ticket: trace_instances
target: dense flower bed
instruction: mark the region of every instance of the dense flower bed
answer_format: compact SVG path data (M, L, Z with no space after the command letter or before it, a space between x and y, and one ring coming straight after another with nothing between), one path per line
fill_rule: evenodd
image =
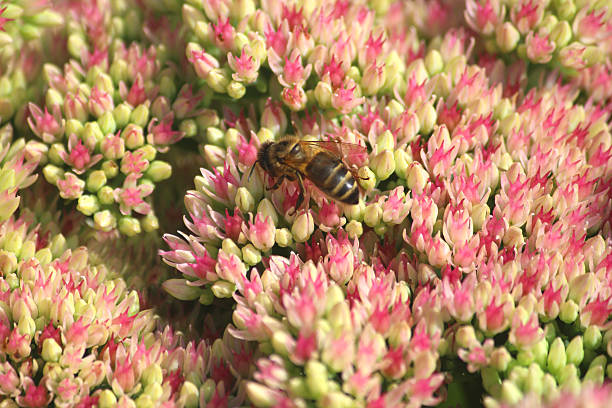
M230 407L394 407L445 406L530 407L534 406L605 407L612 402L612 3L592 0L375 0L366 2L346 0L145 0L39 1L13 0L0 3L0 407ZM354 175L361 196L357 205L342 204L315 187L314 180L277 182L261 165L260 146L288 136L342 146L335 154Z

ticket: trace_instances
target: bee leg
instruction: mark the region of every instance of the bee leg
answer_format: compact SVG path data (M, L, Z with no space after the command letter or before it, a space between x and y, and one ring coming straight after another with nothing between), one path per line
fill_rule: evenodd
M272 190L276 190L281 184L286 177L285 175L281 175L276 181L274 185L271 187L266 187L267 192L268 191Z
M300 208L304 201L304 189L303 180L301 174L298 173L297 176L298 183L300 188L300 192L297 199L296 204L294 211L296 211Z

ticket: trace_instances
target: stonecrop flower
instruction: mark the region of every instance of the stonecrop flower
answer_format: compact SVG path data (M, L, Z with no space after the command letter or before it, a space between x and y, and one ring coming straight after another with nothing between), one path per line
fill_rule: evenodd
M56 1L11 0L0 4L0 379L0 407L294 407L317 406L378 408L484 404L488 408L523 406L608 406L612 389L612 80L612 8L606 1L584 0L404 0L363 2L346 0ZM265 171L261 145L292 136L337 156L357 185L360 197L356 205L345 205L316 187L319 175L308 172L309 154L303 164L274 159L299 173L275 178ZM44 180L34 185L38 164Z

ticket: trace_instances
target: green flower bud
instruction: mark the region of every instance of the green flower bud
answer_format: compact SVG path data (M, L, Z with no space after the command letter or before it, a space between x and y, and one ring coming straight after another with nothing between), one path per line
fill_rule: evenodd
M124 128L129 122L132 110L130 106L126 103L122 103L115 107L112 114L117 128Z
M56 185L58 180L63 179L64 175L64 171L60 168L56 166L51 164L47 164L43 169L43 175L46 181L50 183L51 184Z
M159 221L155 214L151 211L144 217L140 219L140 223L142 227L142 229L146 232L151 232L157 230L159 227Z
M57 166L63 166L64 162L60 155L60 152L66 152L65 148L62 144L58 143L55 143L51 145L51 146L48 153L48 158L50 162L51 163Z
M164 378L162 369L159 365L154 363L146 367L142 373L141 380L142 384L145 386L152 384L162 384Z
M364 220L365 224L372 228L376 226L381 222L382 216L383 211L381 206L377 203L373 203L366 206L364 216Z
M117 404L117 399L113 392L109 389L105 389L99 394L98 405L99 408L112 408L116 406Z
M523 396L519 388L512 381L506 380L502 383L501 390L501 400L505 403L510 405L514 405L519 403Z
M483 386L486 391L492 395L497 397L501 392L501 380L498 372L493 369L491 366L486 366L482 368L481 374Z
M225 281L215 281L211 287L213 294L218 298L231 298L235 290L235 284Z
M126 216L122 216L119 221L118 226L119 231L123 234L130 237L137 235L141 233L141 227L140 223L137 218Z
M520 39L520 33L514 26L511 22L506 22L498 26L497 26L495 34L496 43L499 48L501 52L506 53L513 51L516 47Z
M410 164L413 161L411 156L406 150L402 149L395 149L394 152L395 168L395 172L397 176L403 179L407 179L407 172Z
M197 387L193 383L189 381L185 381L182 385L179 393L179 397L180 405L189 408L193 408L198 407L199 403L199 391Z
M237 150L238 146L240 143L240 133L237 129L233 128L229 128L225 133L224 140L224 145L231 148L235 150Z
M220 93L225 93L228 86L230 82L229 77L223 69L217 68L213 68L209 73L206 78L206 82L210 88L212 88L215 92Z
M121 133L121 136L124 141L126 147L131 150L134 150L142 146L145 142L144 132L142 127L131 123L125 127Z
M599 385L603 384L604 378L604 365L592 365L588 370L584 376L583 382L592 382ZM600 356L605 357L606 356Z
M103 133L104 134L115 133L117 127L114 118L113 114L110 112L104 112L97 121L100 128Z
M218 146L213 145L209 144L202 145L202 154L209 168L216 167L223 168L226 158L226 150Z
M180 300L189 301L197 299L201 294L203 290L201 287L191 286L189 285L187 280L183 279L170 279L163 282L162 286L164 290L174 297Z
M52 338L48 338L43 341L41 357L47 362L59 362L59 358L61 357L63 351L60 345Z
M584 52L583 56L583 60L586 62L587 66L591 66L596 64L603 63L606 57L604 51L598 46L593 45L587 47Z
M588 326L584 333L584 345L587 349L594 350L599 348L602 342L602 335L600 329L596 326Z
M274 206L270 200L266 198L262 199L257 207L257 213L262 215L265 220L269 216L275 226L279 225L278 224L279 218Z
M203 109L201 114L196 117L196 121L198 128L203 129L210 127L216 127L220 124L220 120L218 115L215 110L207 109Z
M101 188L106 184L107 180L105 173L101 170L96 170L89 173L86 183L87 190L93 193L97 192Z
M317 401L317 407L328 407L347 408L351 408L355 407L355 402L353 398L346 394L342 392L338 391L332 391L323 396L324 397Z
M569 344L566 351L567 357L567 362L574 365L579 366L583 360L584 356L583 340L581 336L575 336Z
M135 149L135 153L140 153L144 156L142 157L150 162L151 162L155 159L157 152L157 150L153 146L149 144L146 144L136 150Z
M442 71L444 67L444 62L440 52L434 49L429 51L425 57L425 66L430 76L432 76Z
M319 81L316 86L314 90L314 96L316 101L321 108L326 109L330 108L332 105L332 96L333 92L332 88L330 84L324 81Z
M257 134L258 140L259 138L260 143L264 143L268 141L273 141L274 139L274 134L269 129L265 128L261 128L258 132Z
M246 213L254 211L255 202L254 198L248 190L244 187L239 187L236 194L236 199L235 199L237 207L239 208L242 213Z
M245 95L246 91L246 87L240 82L234 81L232 81L227 85L226 90L227 93L231 98L236 100L241 98Z
M94 229L101 230L107 232L115 228L116 226L117 220L109 210L104 210L98 212L94 214Z
M291 232L286 228L279 228L281 229L276 229L275 234L275 242L281 247L286 247L291 246L293 242L293 238Z
M561 21L556 23L550 34L550 38L555 44L557 49L560 49L565 46L571 41L572 37L572 29L567 21Z
M112 187L108 186L103 186L97 193L98 201L99 199L100 204L104 205L108 205L113 203L114 201L114 192Z
M408 169L406 182L407 186L417 194L421 194L429 180L429 174L419 162L412 162Z
M501 120L505 118L510 114L514 112L513 104L508 98L504 98L499 101L495 107L493 114L495 119Z
M177 93L177 86L174 78L169 75L163 75L159 81L159 91L162 96L168 99L173 100Z
M149 108L147 104L141 104L136 107L131 113L129 122L133 124L142 128L146 127L149 121Z
M224 133L219 129L215 127L208 127L206 131L206 141L209 143L214 145L223 147L224 145Z
M562 384L566 384L574 379L577 379L579 376L579 371L578 369L575 365L571 364L567 364L562 370L559 377L559 383Z
M521 119L520 115L516 112L514 112L500 121L499 129L503 135L507 137L513 132L518 131L521 125Z
M261 252L257 249L250 243L242 247L242 258L245 263L251 266L258 264L261 260Z
M110 179L118 175L119 170L119 166L118 165L115 161L111 160L107 160L102 163L102 170L104 173L107 179Z
M550 348L547 360L547 365L548 371L552 373L557 378L561 371L567 362L567 357L565 347L563 342L560 338L556 338L551 345Z
M225 238L222 242L222 249L225 253L229 254L233 254L240 258L242 257L242 252L240 248L235 244L233 240L229 238Z
M100 127L97 122L87 122L84 126L84 128L81 136L85 145L90 146L94 146L100 142L104 139L104 135Z
M77 210L86 215L89 216L93 214L99 210L99 203L97 197L93 195L81 195L78 199Z
M431 103L427 102L420 106L416 112L418 118L421 125L421 133L426 134L431 132L437 120L437 114L435 109Z
M491 354L491 367L495 368L497 371L502 372L506 371L510 362L512 361L512 357L506 348L501 347L494 350Z
M326 367L321 362L314 360L309 360L305 366L306 381L311 397L316 400L327 394L329 387L327 376L328 375Z
M384 180L388 178L395 170L395 162L394 155L392 150L384 150L374 157L371 161L370 166L374 172L378 180Z
M555 6L556 14L560 19L571 21L575 15L577 10L577 6L573 0L556 0L553 2Z
M196 121L193 119L186 119L181 121L179 125L179 131L184 133L185 138L190 138L195 137L198 133L198 129Z
M345 228L351 240L358 238L363 234L363 227L361 223L361 222L355 220L351 220L347 225Z
M299 215L295 219L291 228L291 232L295 241L299 243L304 242L311 236L314 231L314 222L312 214L309 212L304 212Z
M274 407L278 402L276 398L274 393L267 387L261 384L255 382L249 381L246 385L246 392L250 402L254 404L257 407L265 408L270 407Z
M150 179L155 183L160 182L167 179L171 177L172 172L172 168L170 164L166 162L158 160L153 160L155 161L151 162L148 168L145 172L145 176Z
M150 396L143 393L136 399L135 403L135 407L138 408L153 408L156 406Z
M541 395L543 390L543 385L542 381L544 376L544 373L538 364L531 364L529 367L527 376L525 380L525 385L524 390L527 392L531 392L537 395Z
M205 287L201 290L201 294L198 299L198 302L206 306L211 305L215 299L215 297L210 287Z

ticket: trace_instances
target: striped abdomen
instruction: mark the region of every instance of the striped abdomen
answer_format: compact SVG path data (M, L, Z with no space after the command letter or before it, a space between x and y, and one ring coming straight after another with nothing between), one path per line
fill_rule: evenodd
M306 166L306 172L305 176L309 179L321 190L332 198L347 204L357 204L359 200L359 190L356 182L352 174L346 167L341 160L326 152L318 152Z

